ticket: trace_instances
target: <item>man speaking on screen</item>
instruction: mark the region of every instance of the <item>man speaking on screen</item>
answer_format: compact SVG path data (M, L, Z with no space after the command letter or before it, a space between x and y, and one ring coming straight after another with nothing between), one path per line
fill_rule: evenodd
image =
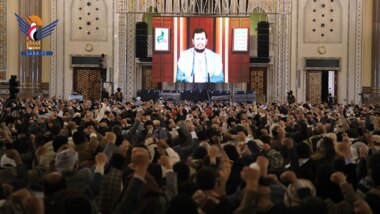
M201 83L205 83L209 82L218 83L224 82L223 65L222 60L220 55L206 48L207 42L207 36L206 31L202 28L196 28L193 33L192 43L194 47L186 50L181 53L177 65L177 70L176 81L178 82Z

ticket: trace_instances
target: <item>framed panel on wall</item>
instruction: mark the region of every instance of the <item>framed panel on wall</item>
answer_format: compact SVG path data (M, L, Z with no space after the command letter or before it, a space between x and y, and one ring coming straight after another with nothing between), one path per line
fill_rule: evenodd
M248 46L249 34L249 29L247 28L234 28L233 31L233 40L232 51L235 52L247 52L248 50L249 44Z
M165 52L170 51L170 29L168 28L155 28L154 31L154 51L163 51Z

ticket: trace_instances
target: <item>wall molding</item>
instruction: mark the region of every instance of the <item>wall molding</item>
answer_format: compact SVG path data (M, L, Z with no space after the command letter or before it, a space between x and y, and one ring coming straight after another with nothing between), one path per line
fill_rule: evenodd
M8 7L7 0L0 0L0 50L0 80L6 80L6 76L8 55L8 42L7 38L8 32Z
M355 39L356 37L355 44L355 80L354 99L355 103L360 103L361 99L360 95L358 94L362 92L362 73L363 69L362 60L363 55L362 51L363 39L363 4L362 0L357 0L356 3L356 25L355 30L356 28Z
M57 31L59 30L54 30L50 37L51 41L50 44L50 48L54 54L50 58L51 67L50 74L50 80L49 95L50 97L58 95L57 94ZM50 21L58 19L57 10L57 0L51 0L51 8L50 6L51 19Z

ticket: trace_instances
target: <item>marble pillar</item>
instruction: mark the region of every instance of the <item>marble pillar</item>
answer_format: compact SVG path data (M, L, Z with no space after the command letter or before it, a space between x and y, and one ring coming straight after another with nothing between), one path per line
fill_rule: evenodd
M42 74L42 60L41 56L21 56L19 59L19 65L18 80L20 83L20 96L24 97L29 96L27 97L38 95L40 94L40 89ZM42 15L42 4L41 0L19 0L19 8L18 15L23 18L25 17L30 19L30 16L34 16L33 15L41 17ZM20 32L19 35L19 51L25 51L27 48L27 36ZM46 26L48 24L49 20L43 20L43 26Z
M377 91L380 91L380 0L373 0L373 9L372 36L372 45L373 43L372 50L372 88Z

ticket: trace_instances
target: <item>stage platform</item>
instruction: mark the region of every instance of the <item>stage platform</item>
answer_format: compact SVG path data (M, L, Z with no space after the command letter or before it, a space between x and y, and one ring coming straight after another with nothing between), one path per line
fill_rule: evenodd
M256 97L256 91L236 91L232 92L228 91L218 91L196 90L186 90L182 91L176 90L138 90L137 96L141 97L141 100L146 101L153 100L157 100L161 97L164 100L181 101L186 100L198 102L196 101L225 101L244 102L248 102L255 101Z

